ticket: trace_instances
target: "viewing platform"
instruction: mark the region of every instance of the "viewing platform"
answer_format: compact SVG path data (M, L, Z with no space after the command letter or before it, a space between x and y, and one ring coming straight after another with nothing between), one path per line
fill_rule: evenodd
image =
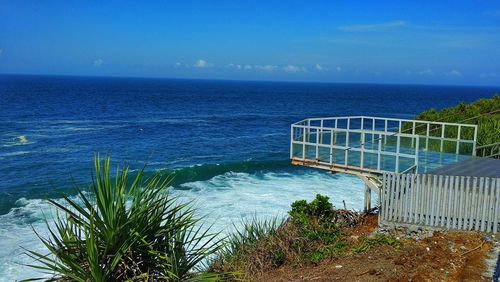
M408 172L428 172L443 166L455 163L475 156L477 133L477 125L388 118L361 116L351 116L348 117L312 118L300 121L291 125L291 140L290 157L293 164L315 167L335 172L368 175L380 175L385 172L403 173Z
M412 224L452 229L478 230L496 233L500 226L500 160L488 157L481 151L481 158L476 157L478 125L365 116L349 116L345 117L311 118L300 121L291 125L290 157L292 164L325 170L335 173L345 173L359 176L365 182L365 211L370 209L372 191L378 194L379 220L385 223ZM490 150L490 157L498 157L500 151L497 143L478 148Z

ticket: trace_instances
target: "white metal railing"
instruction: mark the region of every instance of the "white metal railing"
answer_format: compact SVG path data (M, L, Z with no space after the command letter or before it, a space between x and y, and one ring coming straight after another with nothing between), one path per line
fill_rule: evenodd
M415 171L418 166L419 151L433 150L442 152L447 150L457 154L465 154L474 155L476 151L477 126L475 125L402 119L362 116L311 118L292 124L291 128L290 159L306 162L311 162L332 167L355 168L362 171L381 173L386 172L404 172Z
M490 144L477 147L476 150L476 155L480 157L489 158L500 158L500 142L498 142L496 143Z

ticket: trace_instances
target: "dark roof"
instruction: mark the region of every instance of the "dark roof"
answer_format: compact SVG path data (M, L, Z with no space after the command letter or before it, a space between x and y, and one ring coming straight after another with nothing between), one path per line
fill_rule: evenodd
M448 175L457 176L474 176L481 177L500 178L500 159L484 158L474 158L455 163L450 165L439 168L430 172L430 174Z

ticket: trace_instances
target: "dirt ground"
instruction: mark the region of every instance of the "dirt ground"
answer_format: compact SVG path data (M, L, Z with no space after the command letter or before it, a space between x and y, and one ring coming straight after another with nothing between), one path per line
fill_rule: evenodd
M258 281L486 281L490 280L482 275L486 267L486 259L493 246L477 233L454 232L440 233L436 232L430 237L419 239L401 234L400 240L402 244L398 249L386 245L378 246L359 254L352 254L331 260L323 261L316 265L295 266L285 265L254 279ZM353 229L351 239L356 241L358 236L366 236L375 231L377 223L377 217L373 215L365 218L364 223Z

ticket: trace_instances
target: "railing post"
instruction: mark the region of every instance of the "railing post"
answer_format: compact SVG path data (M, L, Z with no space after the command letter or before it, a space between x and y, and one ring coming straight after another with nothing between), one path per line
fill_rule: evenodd
M384 130L386 134L384 136L384 145L387 144L387 136L388 124L388 120L386 119L384 119L385 123Z
M291 127L290 144L290 159L293 159L293 149L294 133L294 126L292 123Z
M375 132L374 134L375 129L375 125L376 121L375 123L376 119L374 118L372 118L372 143L374 140Z
M473 156L476 156L476 152L477 140L477 132L478 128L476 124L474 127L474 133L473 148Z
M418 173L419 159L419 139L420 139L418 135L414 138L416 138L415 157L415 173Z
M441 136L440 145L440 151L442 154L444 147L443 149L444 145L445 131L445 124L442 124Z
M317 128L316 129L316 144L315 157L316 161L317 161L321 160L319 158L319 145L320 139L319 135L322 133L318 132L321 130Z
M377 170L380 171L381 167L381 159L382 143L382 136L383 135L379 134L378 142L377 159Z
M304 130L303 135L303 140L302 144L303 146L302 155L302 159L305 160L306 158L306 131L310 128L308 127L304 127L303 130Z
M334 164L333 163L333 152L334 136L333 138L334 134L334 130L332 128L331 130L330 151L330 165Z
M461 131L461 127L462 126L458 125L457 141L456 148L456 153L458 156L459 152L460 143Z
M412 135L415 135L415 131L416 127L415 129L416 124L415 121L413 121L412 126ZM412 139L412 143L411 145L413 148L414 144L414 139Z
M399 171L399 162L400 146L400 136L398 133L397 137L396 152L396 153L395 172L398 173Z
M365 133L363 132L361 132L361 140L360 138L361 144L360 161L360 168L364 168L364 151L365 143L364 145L365 141Z
M349 131L346 131L346 146L344 152L345 150L344 154L345 152L345 158L344 163L347 167L348 163L348 159L349 149L348 143L349 145Z
M344 161L345 166L348 166L348 162L349 146L349 133L350 123L350 119L348 116L347 121L346 138L346 142L345 147L346 145L345 154L345 163Z
M428 151L428 146L430 131L430 123L427 123L426 134L426 139L425 150Z
M320 122L320 135L321 133L320 138L320 143L323 144L323 118Z
M307 123L307 142L310 142L310 130L311 122L308 118Z

